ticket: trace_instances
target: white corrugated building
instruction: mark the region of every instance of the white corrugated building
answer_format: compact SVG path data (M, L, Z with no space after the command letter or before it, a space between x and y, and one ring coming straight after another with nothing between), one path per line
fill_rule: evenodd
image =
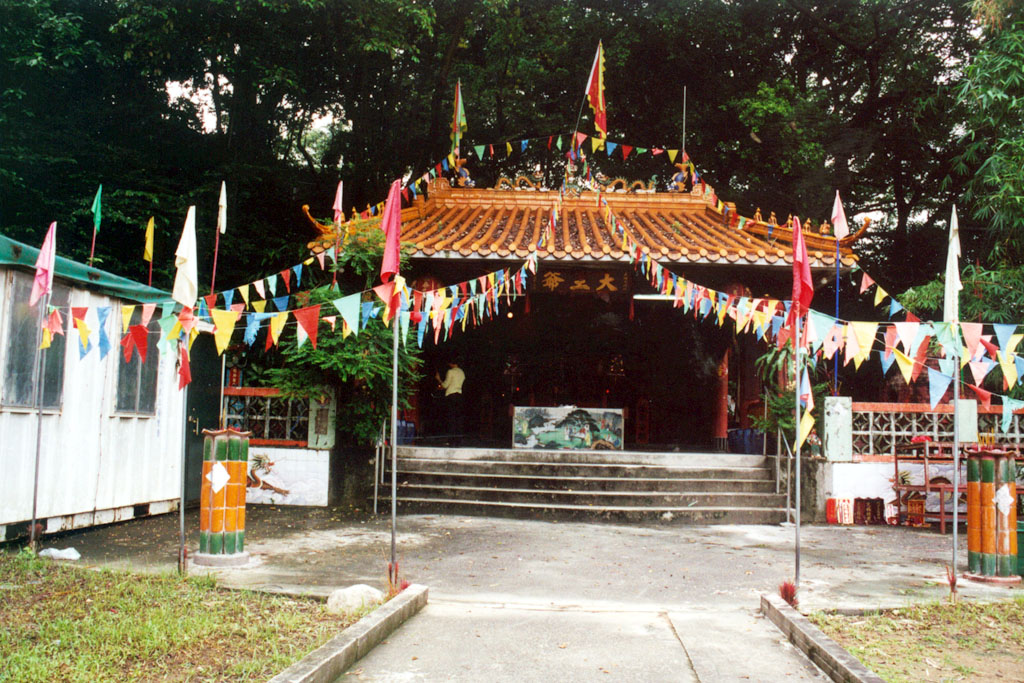
M56 336L46 353L41 396L43 408L38 487L37 517L47 533L175 510L181 493L182 428L185 408L183 392L178 390L175 355L158 350L163 303L170 302L170 294L58 256L51 305L60 308L64 334ZM25 535L32 515L33 485L38 415L33 382L38 309L27 306L38 249L0 235L0 541ZM143 303L157 303L147 327L147 359L143 364L136 350L126 363L121 347L123 311L134 305L128 324L139 325L144 315ZM83 354L80 332L72 324L71 308L83 317L90 332L88 351ZM101 359L99 333L103 315L110 351Z

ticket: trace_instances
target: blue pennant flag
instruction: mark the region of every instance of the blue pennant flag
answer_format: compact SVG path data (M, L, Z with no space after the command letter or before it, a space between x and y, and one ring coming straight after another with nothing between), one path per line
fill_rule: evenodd
M443 158L441 164L444 171L449 171L449 165L447 159L448 158Z
M373 308L372 302L361 302L361 318L360 329L365 328L371 316Z
M610 142L606 142L607 156L611 157L614 151L618 147L617 143Z
M111 349L111 344L106 331L106 322L112 310L110 306L97 307L99 330L98 345L101 361Z
M889 315L890 319L897 313L905 309L895 298L890 298Z
M1016 329L1016 324L993 324L993 327L998 340L1000 350L1006 350L1010 338Z
M895 353L890 353L887 357L884 351L878 351L879 354L883 372L883 377L887 374L890 368L895 360Z
M527 147L528 140L522 140L521 143L521 151L526 151Z
M280 297L276 297L272 299L275 307L279 312L287 310L289 301L289 295L285 295Z
M295 285L297 290L301 287L301 280L303 269L303 264L299 264L292 267L292 271L294 272L296 277L296 281Z
M931 406L934 409L941 400L952 381L952 377L927 367L928 372L929 388L929 398Z
M230 310L233 301L233 297L236 290L234 289L229 289L222 292L224 299L224 306L226 310Z

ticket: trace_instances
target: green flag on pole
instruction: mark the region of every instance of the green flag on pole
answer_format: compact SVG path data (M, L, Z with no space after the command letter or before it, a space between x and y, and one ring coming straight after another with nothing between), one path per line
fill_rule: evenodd
M93 219L95 232L99 231L101 220L101 204L102 184L100 184L91 207L91 211L93 214Z

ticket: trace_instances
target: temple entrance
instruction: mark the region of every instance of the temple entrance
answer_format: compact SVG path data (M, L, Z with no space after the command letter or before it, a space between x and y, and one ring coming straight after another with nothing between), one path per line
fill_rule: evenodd
M424 344L424 378L417 396L417 442L427 445L445 437L442 401L434 373L444 376L448 361L454 358L465 371L466 445L508 448L512 439L512 413L515 406L550 406L573 405L585 408L612 408L624 410L624 446L630 450L710 450L717 446L714 439L720 364L728 349L733 377L742 378L753 357L750 340L672 307L669 301L634 301L628 284L613 291L544 291L542 269L528 299L524 297L479 328L468 326L442 345ZM570 287L589 279L599 282L606 269L594 269L592 275L565 278Z

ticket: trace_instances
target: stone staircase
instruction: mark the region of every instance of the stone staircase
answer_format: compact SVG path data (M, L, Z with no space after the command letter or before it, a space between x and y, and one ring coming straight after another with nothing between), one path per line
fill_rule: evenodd
M398 447L398 507L401 512L464 514L589 521L687 523L694 524L777 524L786 520L785 496L776 494L774 477L761 456L736 454L518 450L506 449ZM391 474L388 462L383 496L388 498Z

